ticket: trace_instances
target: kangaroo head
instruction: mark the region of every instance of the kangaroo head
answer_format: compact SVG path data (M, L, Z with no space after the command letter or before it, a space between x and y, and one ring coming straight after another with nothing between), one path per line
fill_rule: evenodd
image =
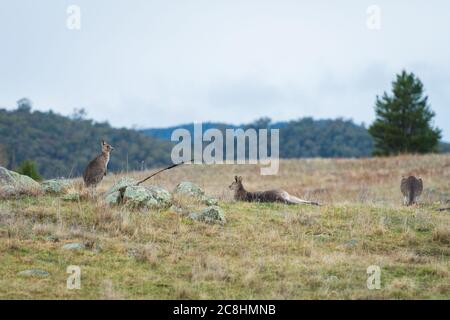
M103 139L101 143L102 151L102 152L106 153L110 153L110 152L115 149L111 146L111 145L107 143L106 143Z
M235 179L229 187L229 189L234 190L239 190L242 186L242 177L240 176L235 176Z

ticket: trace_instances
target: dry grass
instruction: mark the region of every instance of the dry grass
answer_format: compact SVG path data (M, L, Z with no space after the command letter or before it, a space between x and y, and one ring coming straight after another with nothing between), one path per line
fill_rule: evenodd
M0 296L4 298L123 299L143 298L216 299L299 299L391 299L450 298L450 214L435 210L450 200L450 156L434 155L353 160L349 159L330 160L322 159L281 161L279 174L275 176L259 176L259 167L247 165L236 166L222 165L210 166L188 165L155 176L150 182L172 190L179 181L187 180L199 184L209 195L217 197L227 216L227 225L219 226L192 222L184 215L202 206L198 202L176 197L174 207L161 211L131 211L118 207L112 209L103 203L101 194L125 174L107 176L93 197L84 191L78 183L70 192L82 190L83 195L79 201L67 202L56 196L24 197L0 202ZM297 196L321 202L325 206L318 207L234 202L228 186L235 175L241 175L248 190L257 190L280 187ZM403 207L399 186L401 176L413 174L423 178L425 187L421 205L414 207ZM79 265L82 271L81 290L68 290L65 286L67 276L65 272L68 265ZM368 290L366 269L371 265L381 266L382 290ZM16 272L32 268L43 269L52 274L47 278L21 278ZM63 250L62 245L70 242L83 242L87 249L79 251ZM127 175L139 178L145 177L150 172L132 172Z

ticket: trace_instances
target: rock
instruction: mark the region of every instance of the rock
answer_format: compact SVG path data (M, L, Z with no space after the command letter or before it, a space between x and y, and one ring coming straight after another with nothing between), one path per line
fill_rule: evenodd
M118 191L108 194L106 194L105 198L105 202L110 206L119 204L119 202L121 198L121 193Z
M218 200L214 198L205 196L202 200L204 204L206 204L208 206L217 206L218 204Z
M105 193L107 194L111 194L117 192L121 189L125 187L131 186L135 186L137 183L137 181L135 179L127 177L124 177L120 179Z
M30 270L25 270L18 273L19 276L34 277L47 277L50 275L47 271L38 269L28 269Z
M202 198L205 194L203 190L200 187L193 183L185 181L183 181L176 186L174 190L174 193L188 196Z
M52 194L62 194L66 192L70 188L72 184L70 181L62 179L50 179L52 180L47 180L43 182L42 182L41 186L45 193Z
M131 178L125 177L121 179L111 187L105 195L105 202L110 205L116 205L122 203L127 207L132 209L151 208L161 209L170 207L172 200L171 194L166 190L157 186L137 186L137 181Z
M131 178L127 177L123 177L118 181L106 192L104 196L105 200L106 203L110 205L118 205L122 197L120 190L127 187L131 186L135 186L137 183L137 181Z
M204 204L210 206L218 205L218 200L212 197L207 196L202 188L195 184L190 182L185 181L180 183L175 187L174 192L175 193L181 195L195 198L200 201Z
M158 202L158 204L163 206L168 207L170 206L172 201L172 197L170 193L166 190L158 186L151 185L146 188L151 192L153 196Z
M123 203L128 207L133 209L142 208L150 208L159 209L166 208L170 207L171 203L171 194L163 188L156 186L130 186L125 189L123 196Z
M11 171L7 170L6 168L0 167L0 185L11 185L15 183L15 181L13 177L12 176Z
M19 174L13 171L7 170L6 168L0 167L0 195L5 197L23 195L36 195L41 193L42 191L40 184L31 178L27 176Z
M68 250L81 250L85 249L85 245L82 243L67 243L69 244L65 244L62 248Z
M226 222L225 216L222 209L220 207L216 206L211 206L206 208L199 213L191 213L189 216L192 220L199 221L211 224L219 224L224 225Z
M156 205L157 201L151 196L145 187L141 186L130 186L125 189L123 196L123 202L127 207L134 208L148 207L152 205Z

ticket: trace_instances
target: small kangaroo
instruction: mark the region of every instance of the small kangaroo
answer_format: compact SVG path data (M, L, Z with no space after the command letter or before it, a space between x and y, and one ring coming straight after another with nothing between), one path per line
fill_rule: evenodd
M278 202L288 204L303 204L320 205L316 202L302 200L296 197L291 195L283 190L272 190L256 192L250 192L246 191L242 183L242 177L235 176L235 181L228 187L232 190L234 190L234 196L235 200L239 201L254 202Z
M100 183L103 178L107 173L107 166L110 159L110 152L115 149L103 140L102 139L101 145L102 149L102 153L100 154L88 164L83 174L83 179L86 187L90 187L94 188Z
M404 197L404 204L408 206L415 204L417 204L417 198L422 194L423 188L423 183L422 179L417 179L417 178L413 176L409 176L408 178L403 178L401 182L401 191Z

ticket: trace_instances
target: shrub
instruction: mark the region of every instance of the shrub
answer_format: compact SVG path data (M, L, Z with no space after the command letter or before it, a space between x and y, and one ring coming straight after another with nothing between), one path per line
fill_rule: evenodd
M43 177L39 174L36 163L30 160L26 160L21 163L21 165L15 170L20 174L25 175L37 181L41 181Z

